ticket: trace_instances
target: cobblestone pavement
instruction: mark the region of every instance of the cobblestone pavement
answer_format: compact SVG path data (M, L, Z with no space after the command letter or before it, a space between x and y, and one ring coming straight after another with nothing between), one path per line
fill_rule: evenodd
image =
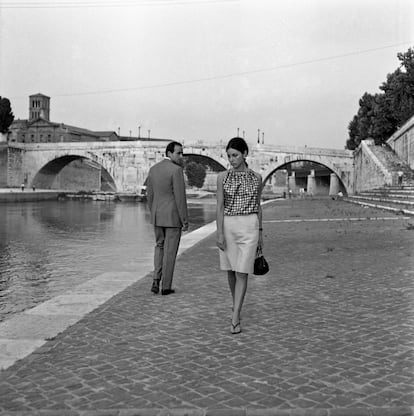
M168 415L265 415L414 415L414 269L413 265L414 219L327 199L280 201L270 204L264 210L265 253L272 270L265 276L251 276L242 318L242 334L230 335L231 302L225 274L219 270L214 234L187 250L178 260L174 282L176 294L168 296L155 296L150 293L151 275L147 276L108 301L24 359L0 373L0 415Z

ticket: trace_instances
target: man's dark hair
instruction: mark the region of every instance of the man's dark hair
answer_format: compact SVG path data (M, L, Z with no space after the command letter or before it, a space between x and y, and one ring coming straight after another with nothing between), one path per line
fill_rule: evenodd
M174 153L175 149L175 146L179 146L182 147L182 144L178 142L174 141L173 141L169 143L166 148L165 155L168 156L168 152Z

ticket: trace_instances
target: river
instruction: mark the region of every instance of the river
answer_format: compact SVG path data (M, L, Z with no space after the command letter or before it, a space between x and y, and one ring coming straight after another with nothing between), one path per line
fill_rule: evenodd
M11 204L7 203L0 204L0 321L4 320L64 292L89 279L107 271L135 271L140 262L152 259L154 245L153 228L149 221L149 210L145 203L130 203L66 201L44 201L45 202ZM195 229L215 219L215 200L210 199L203 202L189 200L190 231Z

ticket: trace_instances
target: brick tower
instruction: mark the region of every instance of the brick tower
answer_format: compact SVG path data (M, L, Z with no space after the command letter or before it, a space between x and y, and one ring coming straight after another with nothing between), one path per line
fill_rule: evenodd
M41 118L45 120L50 121L50 97L39 93L38 94L30 95L29 98L29 122L38 119L36 118Z

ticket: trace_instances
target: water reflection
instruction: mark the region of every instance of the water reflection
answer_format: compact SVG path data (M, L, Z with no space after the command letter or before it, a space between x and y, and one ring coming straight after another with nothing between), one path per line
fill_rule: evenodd
M102 273L109 271L137 271L140 262L152 260L154 239L148 207L144 204L70 201L45 201L36 203L8 204L0 204L0 322L14 313L22 311L62 293L66 290ZM190 231L213 220L215 216L215 205L212 200L205 203L189 203Z
M107 221L111 221L114 215L115 204L104 203L104 204L91 202L73 201L57 202L46 209L37 210L33 211L33 218L45 228L55 231L72 232L96 229L97 223L102 225Z

